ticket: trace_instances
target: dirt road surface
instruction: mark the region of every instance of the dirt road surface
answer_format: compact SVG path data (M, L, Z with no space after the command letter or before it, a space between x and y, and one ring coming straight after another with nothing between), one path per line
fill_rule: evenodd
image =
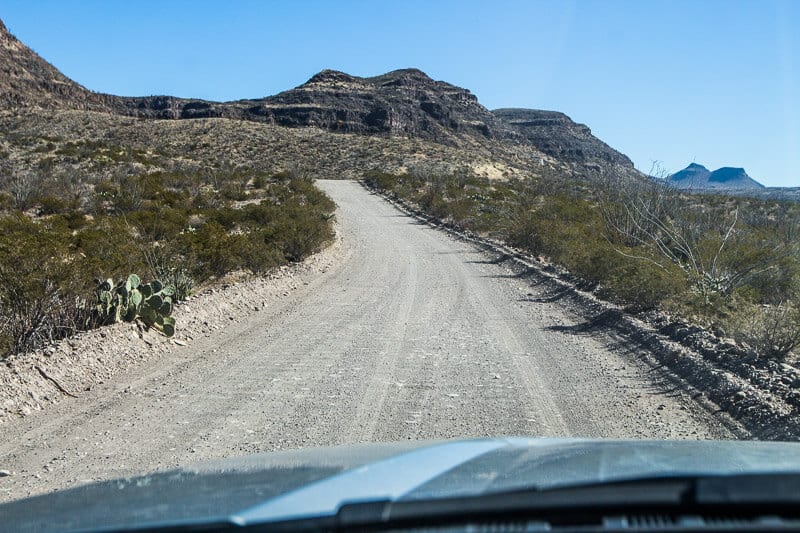
M164 469L203 460L282 449L372 441L506 435L705 439L732 437L719 421L628 351L622 351L607 339L566 333L564 328L580 320L477 250L408 217L351 181L324 181L319 184L337 201L343 254L336 267L309 276L297 291L210 339L204 339L121 374L86 393L4 427L0 443L0 468L12 474L0 479L0 499L9 500L88 482Z

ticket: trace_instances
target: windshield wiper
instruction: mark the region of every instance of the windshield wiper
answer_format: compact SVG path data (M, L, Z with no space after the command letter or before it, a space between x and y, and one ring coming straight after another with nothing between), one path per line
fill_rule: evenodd
M800 530L800 474L765 474L707 477L653 478L541 490L529 489L464 497L351 503L341 506L336 518L337 526L343 530L363 528L408 527L460 524L498 519L532 521L553 527L578 525L606 530L608 525L624 523L620 518L643 515L672 517L677 530L687 530L679 524L691 524L694 529L705 529L706 518L713 519L720 526L719 517L737 517L742 525L761 528Z
M228 521L223 518L213 522L183 522L125 529L125 531L330 531L372 531L438 527L479 531L488 526L501 526L493 530L522 531L618 531L648 529L657 526L658 531L738 531L747 530L800 531L800 474L743 475L699 477L660 477L546 489L526 489L447 498L413 499L413 495L396 500L344 502L335 514L319 514L278 521Z

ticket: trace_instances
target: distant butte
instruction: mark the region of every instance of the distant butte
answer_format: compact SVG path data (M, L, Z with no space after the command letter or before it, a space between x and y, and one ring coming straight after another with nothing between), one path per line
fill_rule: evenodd
M750 177L743 168L729 167L722 167L712 172L702 165L695 163L691 163L686 168L667 177L667 183L677 188L691 190L707 190L730 191L753 190L764 189L763 185Z

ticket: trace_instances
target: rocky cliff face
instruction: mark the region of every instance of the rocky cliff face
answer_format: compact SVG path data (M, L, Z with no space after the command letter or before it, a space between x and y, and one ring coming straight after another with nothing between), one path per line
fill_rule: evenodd
M568 116L560 112L526 109L509 108L493 110L493 115L512 127L529 142L539 150L557 159L569 161L579 164L603 167L610 165L633 170L633 163L627 156L613 149L592 134L590 128L585 125L573 122Z
M247 100L230 103L242 110L243 117L252 120L261 120L288 127L314 126L333 131L367 134L386 134L406 135L447 142L460 135L476 136L488 138L508 136L510 132L469 91L441 81L435 81L417 69L403 69L374 77L362 78L331 70L322 71L297 88L259 100Z

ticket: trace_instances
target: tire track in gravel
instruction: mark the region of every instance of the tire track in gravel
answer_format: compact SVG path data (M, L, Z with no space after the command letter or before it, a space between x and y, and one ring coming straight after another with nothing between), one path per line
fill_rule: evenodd
M117 376L86 393L6 426L0 445L0 467L14 474L0 479L0 499L11 499L71 486L87 481L132 475L198 461L282 449L373 441L507 435L636 438L731 438L729 431L681 390L672 389L635 354L609 348L608 339L563 333L564 327L582 322L547 295L471 246L409 218L353 181L322 181L320 185L335 199L343 250L341 262L326 271L306 274L297 290L238 323Z
M407 337L407 326L418 301L417 284L417 270L416 259L410 254L407 263L402 266L401 275L397 277L405 281L399 291L401 296L389 315L393 318L382 326L384 332L382 346L375 355L387 362L374 368L368 385L347 433L354 436L360 441L371 440L378 420L375 414L375 407L384 405L389 391L390 380L394 376L400 355L406 350L409 344Z

